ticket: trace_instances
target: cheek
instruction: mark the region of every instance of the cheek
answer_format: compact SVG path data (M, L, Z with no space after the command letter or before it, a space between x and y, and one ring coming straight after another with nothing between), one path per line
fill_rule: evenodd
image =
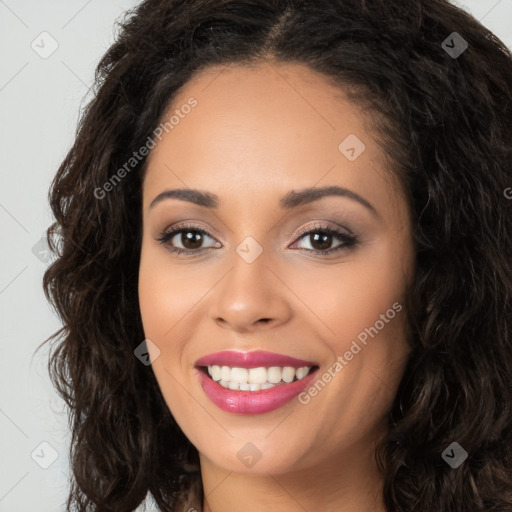
M139 281L138 285L139 303L145 337L153 342L159 349L158 357L152 359L152 368L165 400L169 408L174 416L182 417L186 408L184 401L188 395L183 394L183 366L185 360L183 356L186 345L186 337L181 335L183 331L183 326L188 324L194 315L193 305L197 302L201 295L200 289L194 285L195 281L184 278L185 272L170 271L169 263L164 251L159 251L152 248L147 249L143 246L139 271Z
M158 358L152 363L153 370L166 398L171 397L176 401L184 375L189 375L193 358L190 353L190 339L192 331L204 321L205 314L202 301L214 285L218 277L214 270L205 270L201 272L192 265L187 263L180 265L170 261L170 255L160 247L143 246L139 271L138 291L139 295L139 304L145 337L153 342L159 349Z
M201 297L204 286L199 279L195 279L190 270L180 268L170 264L166 251L159 248L147 248L143 246L139 271L139 281L138 285L139 303L145 334L150 339L152 335L157 339L171 339L176 325L188 315Z
M184 315L185 301L180 300L185 291L180 285L169 281L169 274L164 263L155 251L147 250L143 246L139 271L138 291L139 295L139 305L145 337L153 342L160 351L157 359L153 360L152 366L158 381L162 384L162 379L166 377L158 368L172 370L173 365L170 356L179 357L180 351L173 341L173 348L169 351L169 344L175 333L173 328ZM179 289L179 293L172 292Z
M403 302L409 273L407 269L408 254L404 252L401 260L390 246L376 244L373 248L352 256L341 264L325 268L315 273L313 280L310 276L305 280L304 275L311 276L311 271L298 273L294 290L304 301L317 318L317 324L325 334L325 339L332 340L331 348L341 350L362 332L376 323L381 326L381 315L385 315L389 311L390 322L386 322L386 328L382 331L389 333L401 331L402 315L396 314L396 309L403 309ZM392 308L396 302L400 305Z
M147 261L141 264L139 272L139 303L144 330L146 337L149 338L162 339L168 330L172 327L173 318L168 314L175 310L173 302L176 302L162 278L162 274L158 268Z

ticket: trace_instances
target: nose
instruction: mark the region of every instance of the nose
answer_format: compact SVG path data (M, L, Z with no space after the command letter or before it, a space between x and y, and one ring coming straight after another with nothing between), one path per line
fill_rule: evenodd
M289 300L291 292L283 282L283 277L278 275L275 269L270 267L268 259L262 253L252 264L245 261L235 253L232 267L214 289L212 298L211 317L221 327L228 328L240 333L273 328L288 321L292 313L292 308Z

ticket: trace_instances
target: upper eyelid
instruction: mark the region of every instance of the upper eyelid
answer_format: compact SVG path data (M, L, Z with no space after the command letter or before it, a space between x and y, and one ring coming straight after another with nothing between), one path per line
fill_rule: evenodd
M354 233L348 227L344 226L339 226L334 227L328 224L322 225L319 221L315 221L316 223L315 225L299 229L295 236L301 236L308 233L312 232L315 230L321 231L322 230L332 230L343 233L342 232L346 231L348 236L354 236Z

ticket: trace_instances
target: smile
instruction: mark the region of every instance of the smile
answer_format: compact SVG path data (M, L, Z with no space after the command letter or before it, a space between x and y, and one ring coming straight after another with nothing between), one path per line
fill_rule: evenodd
M319 366L312 362L263 351L244 352L224 351L204 357L196 361L196 372L203 391L214 404L225 411L238 414L258 414L268 412L278 408L289 402L303 391L310 383Z

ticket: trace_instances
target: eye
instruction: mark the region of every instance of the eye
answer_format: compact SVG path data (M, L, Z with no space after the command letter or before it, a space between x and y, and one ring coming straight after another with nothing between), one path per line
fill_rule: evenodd
M201 246L206 238L213 240L207 232L199 226L191 225L186 225L182 226L178 226L170 232L163 232L156 240L162 244L165 244L170 251L180 254L185 253L193 254L205 250ZM181 247L176 247L175 244L181 244Z
M308 241L309 237L309 244L313 249L304 249L317 254L322 254L324 255L347 249L356 245L357 243L357 239L352 233L328 226L316 225L312 228L305 228L299 231L298 236L300 240ZM332 248L330 247L335 239L337 239L341 242L336 247Z
M196 225L180 225L168 232L163 232L156 240L167 247L170 252L178 254L185 254L190 256L207 251L215 247L221 247L221 244L213 239L204 229ZM313 248L298 248L319 255L325 255L354 247L358 241L356 237L350 232L328 226L316 225L313 227L301 229L297 235L298 240L306 240L309 236L309 244ZM201 247L207 238L215 242L209 247ZM336 239L340 241L339 245L333 248L330 247ZM298 244L296 241L291 247Z

